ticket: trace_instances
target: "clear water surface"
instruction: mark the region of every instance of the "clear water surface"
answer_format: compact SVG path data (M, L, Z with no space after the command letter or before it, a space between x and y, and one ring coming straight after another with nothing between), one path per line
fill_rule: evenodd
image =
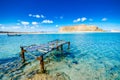
M71 46L70 51L67 51L64 53L65 55L64 59L57 62L53 62L55 63L54 67L56 67L56 70L51 70L51 69L53 68L48 67L48 69L52 71L50 72L55 71L53 73L58 72L63 72L69 76L71 80L120 80L120 33L82 33L78 34L29 34L20 36L16 36L12 37L5 35L0 35L0 75L0 79L2 79L4 80L4 77L5 75L3 73L8 71L10 69L5 68L5 70L2 68L6 65L10 65L8 64L18 59L20 50L20 46L26 45L37 44L41 44L46 43L49 41L51 41L57 39L69 41L71 42ZM5 79L9 79L8 80L10 79L6 78Z

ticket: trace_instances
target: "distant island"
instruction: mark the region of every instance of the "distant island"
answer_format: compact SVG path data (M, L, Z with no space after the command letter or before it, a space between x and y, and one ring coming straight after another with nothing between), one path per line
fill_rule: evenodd
M59 28L59 32L104 32L104 30L96 26L92 26L84 25L76 25L74 26L64 26Z

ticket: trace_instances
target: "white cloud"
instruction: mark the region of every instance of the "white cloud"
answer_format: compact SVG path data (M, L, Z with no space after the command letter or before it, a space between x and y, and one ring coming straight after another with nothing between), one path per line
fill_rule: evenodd
M32 25L37 25L39 23L37 22L32 22Z
M89 21L93 21L92 17L91 19L90 17Z
M20 25L20 23L17 23L17 25Z
M54 22L51 20L43 20L42 23L48 23L49 24Z
M0 27L1 29L5 29L5 27L3 26Z
M38 15L35 15L36 18L40 18L40 15L36 14Z
M11 28L15 29L19 29L21 27L19 26L14 26Z
M33 15L31 14L27 15L31 17Z
M78 18L72 21L75 22L81 22L79 21L83 22L87 20L87 18L85 17L81 17L83 18ZM91 18L91 20L92 20L92 19Z
M41 15L41 18L45 18L45 16L43 15Z
M58 27L58 25L55 26Z
M21 21L21 24L25 25L29 25L29 22L23 21Z
M60 19L63 19L63 16L60 16Z
M36 27L31 27L29 28L34 29Z
M81 20L81 22L83 22L87 20L87 18L86 17L82 17Z
M54 17L56 19L63 19L65 17L61 16L56 17L58 16Z
M27 15L30 17L41 18L45 18L45 16L41 14L42 15L36 14L34 15L32 14Z
M81 19L79 18L75 20L72 21L75 22L80 22Z
M6 27L2 24L0 24L0 28L3 29Z
M32 15L32 17L36 17L36 15Z
M107 21L107 18L102 18L101 22L102 21Z

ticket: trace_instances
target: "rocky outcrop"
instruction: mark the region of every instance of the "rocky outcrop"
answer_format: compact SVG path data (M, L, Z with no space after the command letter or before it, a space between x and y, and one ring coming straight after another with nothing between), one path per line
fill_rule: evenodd
M59 28L59 32L80 32L84 31L89 32L87 31L95 32L93 31L99 32L103 32L104 30L97 27L98 26L93 26L81 25L78 25L74 26L69 26L61 27Z

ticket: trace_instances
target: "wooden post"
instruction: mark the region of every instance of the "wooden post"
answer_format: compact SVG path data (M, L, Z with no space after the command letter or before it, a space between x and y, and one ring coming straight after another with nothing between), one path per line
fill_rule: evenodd
M63 45L61 45L61 51L63 51Z
M62 56L61 60L62 59L64 58L63 49L63 44L60 45L61 53L61 58Z
M59 50L59 46L58 45L56 49L57 49L58 52Z
M59 50L58 41L56 41L56 48L58 52Z
M39 56L41 57L37 57L37 60L40 60L40 68L42 73L44 73L45 72L44 65L43 55Z
M23 49L25 48L21 47L21 53L20 53L22 60L23 64L25 61L25 57L24 53L27 51Z
M68 49L70 49L70 42L68 42Z

